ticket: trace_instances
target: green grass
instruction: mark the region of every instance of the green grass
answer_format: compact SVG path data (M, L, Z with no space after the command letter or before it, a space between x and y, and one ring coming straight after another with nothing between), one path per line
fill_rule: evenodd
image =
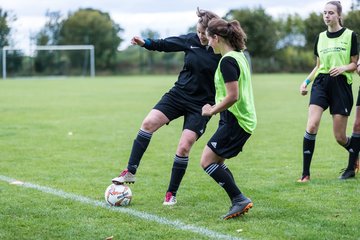
M357 231L360 213L359 201L360 197L359 176L352 180L338 181L339 170L347 165L347 152L335 142L332 131L332 120L327 110L323 115L312 165L312 182L304 184L295 183L302 170L302 141L307 118L307 106L309 97L301 97L298 90L301 82L306 76L302 74L254 75L253 82L258 119L258 127L240 154L227 162L243 192L253 200L254 206L245 216L225 222L219 218L228 211L230 204L226 194L199 166L200 155L205 144L217 127L218 115L211 120L205 134L195 145L191 153L189 167L177 196L178 204L170 209L161 205L168 183L174 155L182 127L182 118L162 128L154 135L137 174L138 182L131 186L134 196L133 202L128 208L207 229L218 233L246 239L360 239ZM45 79L23 79L0 81L0 175L83 196L98 201L103 201L104 191L111 181L126 165L132 143L143 119L152 107L173 84L177 76L124 77ZM104 239L112 235L116 239L209 239L205 236L146 220L123 213L66 199L39 191L10 184L0 180L0 239ZM348 124L348 134L352 133L353 111ZM353 87L356 98L359 79L357 76Z

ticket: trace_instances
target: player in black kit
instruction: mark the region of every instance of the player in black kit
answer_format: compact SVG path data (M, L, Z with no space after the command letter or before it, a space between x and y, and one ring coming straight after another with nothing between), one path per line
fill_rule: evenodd
M170 182L164 200L163 205L172 205L176 204L176 194L186 170L189 159L189 153L191 148L198 138L200 138L206 129L206 125L210 118L201 114L202 108L206 103L214 104L215 87L214 86L214 74L221 56L214 53L212 48L208 46L208 41L206 37L206 30L208 22L214 18L219 18L217 15L209 11L197 9L197 15L199 19L196 27L197 33L191 33L184 35L155 40L151 39L143 39L139 37L135 37L131 40L133 45L138 45L152 51L171 52L185 52L184 65L173 87L166 93L145 118L142 123L141 127L133 143L131 154L128 163L127 168L121 172L119 176L111 180L114 184L135 183L135 175L142 157L151 139L153 133L161 127L173 120L180 117L184 117L183 129L174 158Z

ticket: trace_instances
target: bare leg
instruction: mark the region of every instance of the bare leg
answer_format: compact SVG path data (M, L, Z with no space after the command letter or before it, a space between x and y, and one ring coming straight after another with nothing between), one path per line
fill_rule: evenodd
M309 106L308 115L308 120L306 130L309 133L313 134L317 134L319 128L320 122L323 112L324 111L322 107L315 105L311 105Z
M340 114L336 114L334 115L333 116L333 130L336 141L341 145L344 146L347 144L348 140L347 136L346 135L346 130L348 118L347 116L339 115Z
M141 128L143 130L149 133L153 133L165 124L169 122L169 119L160 111L156 109L152 109L145 118L142 123Z

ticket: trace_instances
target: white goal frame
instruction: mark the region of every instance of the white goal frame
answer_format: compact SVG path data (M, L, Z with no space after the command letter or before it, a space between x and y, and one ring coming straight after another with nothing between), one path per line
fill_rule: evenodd
M89 50L90 52L90 73L91 77L95 77L95 63L94 46L92 45L41 45L36 45L38 46L33 46L35 47L30 49L33 51L50 50ZM23 50L23 49L16 48L8 46L5 46L3 49L2 63L3 67L3 79L6 79L7 75L6 66L6 52L8 51Z

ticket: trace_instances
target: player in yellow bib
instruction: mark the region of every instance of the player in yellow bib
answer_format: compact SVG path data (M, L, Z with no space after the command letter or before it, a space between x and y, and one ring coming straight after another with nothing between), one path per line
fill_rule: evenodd
M306 182L310 180L310 166L315 146L316 135L318 131L321 118L324 111L328 108L333 119L333 130L336 141L351 153L354 146L354 138L359 139L360 135L353 135L351 139L346 136L346 131L347 123L353 104L352 85L352 73L356 68L356 64L358 57L357 43L356 34L352 31L343 27L341 20L342 7L339 1L330 1L325 5L323 13L323 20L327 26L327 30L319 34L315 44L314 52L317 57L316 65L305 81L300 85L300 92L303 96L307 94L307 87L313 79L311 92L306 130L303 141L303 170L302 175L298 182ZM346 179L355 176L354 171L345 171L339 178Z
M213 19L209 23L206 33L209 40L209 45L213 48L215 53L220 53L222 56L214 77L216 93L214 105L206 104L202 109L202 116L211 116L220 112L220 119L218 128L208 142L203 151L201 159L201 165L205 172L217 182L227 193L232 203L229 212L223 217L225 220L231 218L241 215L248 211L253 205L252 201L244 195L236 184L233 176L230 170L224 163L225 160L236 156L241 152L244 145L254 131L257 123L251 81L251 74L249 63L244 54L246 35L237 20L229 22L222 19Z

